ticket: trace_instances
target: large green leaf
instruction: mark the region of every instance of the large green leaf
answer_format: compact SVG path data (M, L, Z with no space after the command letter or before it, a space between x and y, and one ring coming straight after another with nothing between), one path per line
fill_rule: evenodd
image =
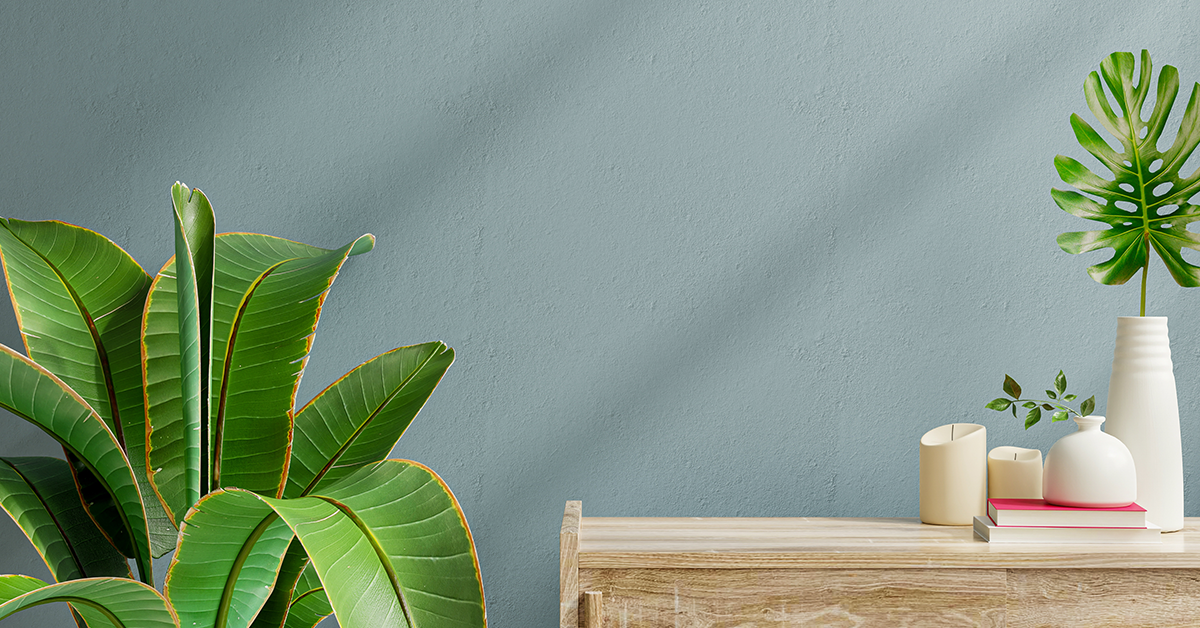
M299 594L291 604L283 628L311 628L315 626L322 620L332 614L334 610L326 596L323 588L317 588Z
M198 464L199 449L192 448L189 459L188 430L198 426L198 407L191 399L192 414L185 412L180 352L180 334L174 261L172 257L155 278L146 301L142 329L143 363L146 403L146 452L148 476L151 486L165 506L173 524L177 527L194 501L188 479L197 481L194 487L198 491L198 474L188 472L192 463Z
M312 344L323 300L347 257L371 249L373 236L365 235L340 249L286 261L266 269L244 294L230 319L221 318L221 326L214 325L214 336L229 322L227 335L223 337L223 355L214 359L214 373L220 363L220 377L214 377L214 476L221 486L237 486L263 494L282 495L289 455L295 394ZM249 240L230 240L231 256L236 246Z
M1177 135L1170 147L1162 151L1158 145L1179 89L1178 71L1168 64L1159 73L1153 109L1145 122L1142 111L1150 93L1152 69L1149 52L1142 50L1140 71L1135 82L1135 59L1132 53L1117 52L1102 61L1100 73L1092 72L1083 86L1091 112L1122 145L1122 152L1116 152L1087 122L1073 113L1070 123L1080 144L1112 173L1112 181L1093 173L1077 160L1060 155L1055 158L1055 166L1062 180L1080 191L1051 190L1056 204L1070 214L1110 225L1106 230L1063 233L1058 238L1059 246L1068 253L1080 253L1103 248L1114 248L1113 258L1088 268L1089 275L1102 284L1123 284L1140 269L1148 267L1150 247L1160 255L1177 284L1189 287L1200 286L1200 268L1182 259L1181 248L1200 250L1200 234L1190 232L1187 225L1200 219L1200 208L1188 202L1200 189L1200 170L1184 178L1179 170L1200 142L1200 84L1194 85ZM1101 76L1117 105L1114 110L1101 83Z
M246 603L245 613L235 613L234 602L222 603L230 597L223 592L241 590L226 586L230 580L245 577L245 568L238 570L227 558L230 548L236 548L249 566L252 558L272 553L265 551L260 553L251 538L259 530L265 539L277 519L282 519L303 545L317 571L344 628L387 626L408 626L399 593L388 574L390 568L385 550L376 547L374 534L336 506L320 498L310 497L288 500L269 498L241 489L232 488L219 490L205 497L183 523L181 548L171 566L165 593L178 610L184 625L201 625L222 628L247 625L258 608ZM222 525L219 544L213 536L192 536L189 529L194 523L201 529L219 519ZM260 587L260 606L270 591L275 575L261 570L256 580ZM287 545L285 538L274 553L275 569L279 566ZM218 613L221 607L229 607L228 624L220 624ZM213 596L217 596L217 606L212 605Z
M69 602L84 617L91 628L179 628L179 621L162 596L150 586L131 580L118 578L88 578L53 584L47 584L29 576L5 575L0 578L0 620L27 608L53 602Z
M43 587L48 584L38 579L29 576L5 574L7 575L0 575L0 604L5 603L15 598Z
M150 279L143 269L121 248L97 232L56 221L30 222L11 219L0 222L0 247L14 307L28 356L72 387L107 424L127 452L145 502L155 556L174 548L175 532L146 480L144 441L145 426L139 344L139 326Z
M175 248L176 308L179 333L177 346L180 370L183 450L183 501L188 504L194 503L210 490L211 452L208 440L210 414L209 377L211 346L210 328L214 271L214 256L215 220L211 206L201 190L191 190L177 181L172 190L175 227Z
M371 530L380 547L387 555L392 569L389 573L400 590L412 625L423 628L477 627L487 625L481 577L472 538L462 511L450 490L434 472L412 461L386 460L363 468L331 487L322 491L323 495L354 516L361 525ZM330 582L321 574L327 589Z
M427 400L454 359L454 351L439 341L392 350L360 365L319 394L296 415L286 497L298 497L333 483L362 466L385 459L402 434Z
M146 582L153 582L152 564L146 520L137 484L125 454L104 422L83 399L61 380L24 356L0 344L0 407L37 426L57 440L72 455L82 461L118 506L115 512L131 535L140 578Z
M214 451L220 451L219 484L279 495L288 458L288 439L295 393L311 343L323 298L346 257L369 251L374 240L369 234L335 252L260 234L229 233L217 235L213 302L211 379ZM169 263L154 281L147 304L143 338L150 435L150 463L153 484L168 503L178 522L191 504L174 497L183 481L181 459L183 428L178 409L181 405L178 348L177 279L170 273L174 263Z
M126 426L140 435L143 413L137 328L151 278L124 250L96 232L57 221L29 222L11 219L0 221L0 250L20 329L30 357L60 378L88 402L124 445Z
M300 542L294 538L285 555L270 595L251 625L254 628L281 628L288 614L288 610L296 593L297 582L310 565L310 561Z
M333 609L316 572L310 565L302 574L295 588L295 595L288 608L286 619L283 628L311 628L317 624L323 619L333 613Z
M292 529L265 505L254 499L225 498L217 491L201 499L189 513L181 528L181 540L168 572L165 593L185 626L215 626L219 628L247 628L267 599L293 535Z
M155 278L147 300L143 331L144 362L150 435L149 460L153 485L166 502L175 521L181 521L195 500L188 501L183 492L186 481L185 437L188 421L184 415L183 383L180 373L180 333L174 257ZM221 378L229 335L239 307L265 271L285 261L320 254L324 250L282 239L254 234L221 234L216 237L216 254L213 353L216 365L211 372L214 377ZM221 389L219 380L211 389Z
M104 536L84 509L66 461L49 457L43 458L0 458L0 505L20 527L44 561L57 582L93 576L111 576L132 577L127 560Z
M275 532L276 517L282 519L301 542L321 583L319 587L302 575L290 606L288 626L308 616L319 620L322 594L337 612L340 626L419 626L423 628L485 626L482 587L470 533L452 494L434 473L417 464L403 461L384 461L364 468L331 487L323 495L281 500L238 489L219 490L203 499L185 520L181 545L168 577L166 593L179 612L183 625L246 626L265 600L282 562L289 535ZM220 622L220 608L228 608L228 623ZM254 577L246 575L251 565L258 565ZM244 600L231 597L243 591L247 592Z
M86 462L82 460L68 449L64 448L64 454L78 492L85 509L107 539L127 558L136 556L132 534L122 518L119 505L109 493L103 482L90 471Z

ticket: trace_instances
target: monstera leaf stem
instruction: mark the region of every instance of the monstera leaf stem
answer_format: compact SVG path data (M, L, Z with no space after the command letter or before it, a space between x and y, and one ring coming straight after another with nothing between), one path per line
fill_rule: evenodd
M1142 272L1141 290L1140 311L1139 316L1145 317L1146 307L1146 297L1147 279L1150 257L1148 253Z
M1150 240L1150 230L1153 217L1146 195L1147 184L1144 179L1141 157L1140 145L1135 136L1129 146L1132 167L1138 178L1137 189L1140 195L1140 201L1138 205L1143 215L1142 226L1144 245L1147 250L1144 264L1142 269L1139 316L1145 317L1146 305L1146 292L1149 263L1153 256ZM1129 129L1137 129L1133 121L1133 106L1124 106L1126 123Z

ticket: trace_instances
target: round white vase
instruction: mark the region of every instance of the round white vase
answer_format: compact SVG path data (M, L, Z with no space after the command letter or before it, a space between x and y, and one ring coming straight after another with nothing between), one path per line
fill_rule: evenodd
M1052 504L1070 507L1093 508L1115 508L1127 506L1135 501L1138 495L1137 475L1134 460L1128 448L1118 439L1100 430L1105 416L1075 417L1079 430L1058 440L1046 455L1043 473L1043 499Z
M1168 532L1182 529L1184 521L1182 449L1176 387L1171 358L1166 317L1118 317L1117 335L1106 411L1108 418L1107 431L1125 444L1133 455L1138 475L1137 501L1146 511L1146 518Z

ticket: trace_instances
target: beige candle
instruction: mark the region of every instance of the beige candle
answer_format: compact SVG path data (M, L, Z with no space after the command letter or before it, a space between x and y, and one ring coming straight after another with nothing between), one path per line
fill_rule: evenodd
M986 428L978 424L957 423L938 427L926 433L920 440L920 518L922 522L941 525L972 525L974 516L986 514L986 499L987 495Z
M1043 464L1041 451L1011 446L1001 446L991 450L988 455L988 498L1042 499L1042 482Z

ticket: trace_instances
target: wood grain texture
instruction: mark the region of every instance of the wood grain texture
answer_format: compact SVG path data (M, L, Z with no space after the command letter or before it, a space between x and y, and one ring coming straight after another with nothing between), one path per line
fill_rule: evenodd
M579 628L579 604L580 600L578 576L579 572L579 555L582 502L578 501L567 501L565 507L560 536L560 628Z
M1090 544L1067 545L989 544L975 537L970 527L925 525L916 519L780 518L582 518L579 567L593 569L622 568L854 568L858 569L905 568L1021 568L1026 569L1107 568L1200 569L1200 519L1188 518L1183 531L1162 535L1162 544Z
M1200 571L1144 569L1132 570L1110 569L1082 570L1009 570L1007 620L1009 628L1035 628L1065 626L1083 626L1098 628L1163 628L1200 626Z
M1200 626L1200 518L1187 518L1183 531L1162 535L1162 544L1140 545L1099 544L1069 545L989 544L976 538L971 528L924 525L915 519L783 518L582 518L580 502L568 502L561 539L563 628L579 628L579 590L602 592L606 628L802 626L1006 626L1021 628L1049 626L1126 627Z
M582 588L604 592L604 628L736 628L795 626L836 626L872 628L960 626L1003 627L1006 607L1006 579L1004 570L847 570L611 569L583 569L580 573Z
M598 591L588 591L583 593L583 600L584 628L602 628L603 624L603 593Z

